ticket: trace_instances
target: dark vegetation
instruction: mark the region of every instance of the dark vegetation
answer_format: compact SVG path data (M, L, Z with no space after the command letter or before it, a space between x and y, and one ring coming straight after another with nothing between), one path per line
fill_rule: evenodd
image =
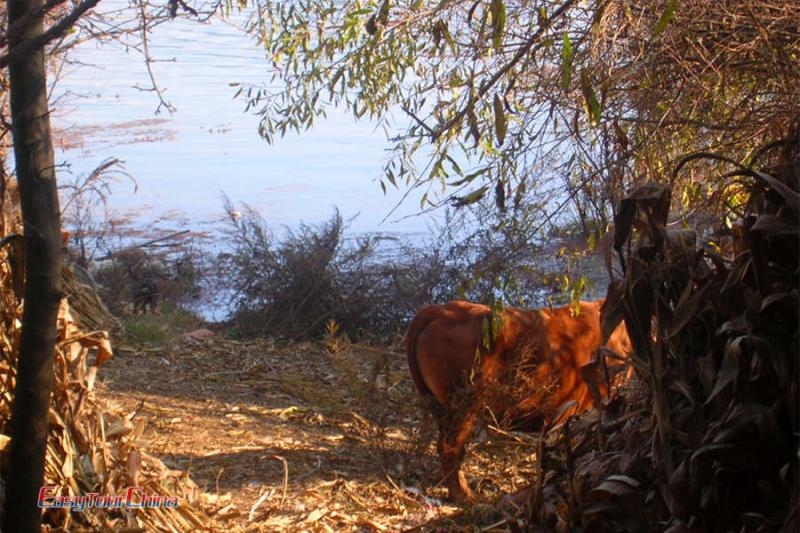
M800 525L798 510L798 383L800 340L798 335L800 232L800 130L796 124L787 139L760 150L749 167L720 156L702 153L683 158L674 173L690 172L692 165L713 160L728 164L728 171L719 178L731 195L740 195L741 203L727 199L726 223L712 239L670 223L671 189L659 184L642 185L623 200L616 221L614 245L626 265L624 278L613 281L603 327L609 330L624 318L634 345L633 365L639 387L609 400L599 422L567 424L549 436L540 473L551 472L534 483L528 520L561 530L577 527L591 531L796 531ZM584 369L587 378L602 379L601 364Z
M461 298L480 302L496 298L517 305L530 306L569 299L569 276L573 274L580 279L587 271L596 278L600 272L596 261L578 261L578 255L571 252L573 246L587 246L563 236L552 236L547 249L527 228L505 221L498 222L491 209L478 205L462 212L449 212L445 221L433 235L416 242L401 242L376 236L350 237L346 232L346 223L338 211L320 225L302 225L296 230L286 229L283 237L278 237L257 213L246 206L238 211L227 201L226 247L213 268L217 287L226 290L232 313L229 323L234 335L249 336L263 335L294 340L320 337L328 320L334 320L353 341L364 337L385 338L403 332L407 321L423 305ZM560 258L555 258L558 248L553 242L563 244L568 251ZM592 289L584 282L573 296L579 296Z
M218 240L182 235L148 246L136 246L125 234L128 224L103 232L102 241L77 225L71 225L70 262L82 281L93 285L112 313L125 318L126 328L137 339L163 339L167 331L178 331L198 322L185 319L210 305L229 314L220 325L233 338L264 336L289 340L319 339L325 333L325 324L332 319L352 340L389 338L404 331L405 323L423 305L463 298L481 302L496 298L510 304L530 307L596 295L605 287L599 252L586 244L579 227L552 233L545 238L531 238L530 228L522 227L511 220L498 220L492 206L478 204L459 211L449 211L443 223L430 234L413 241L379 235L350 236L346 222L338 211L323 223L283 229L281 235L267 225L258 213L244 205L238 210L226 200L226 223ZM86 271L86 255L103 258ZM154 311L161 313L161 321L147 318ZM153 235L139 232L137 242ZM152 328L168 326L161 335Z
M99 293L112 312L117 315L130 314L136 315L156 311L163 303L175 307L190 304L200 296L202 274L197 263L201 256L192 252L190 246L184 243L178 245L169 252L156 252L139 249L123 249L93 271L93 278L97 285Z

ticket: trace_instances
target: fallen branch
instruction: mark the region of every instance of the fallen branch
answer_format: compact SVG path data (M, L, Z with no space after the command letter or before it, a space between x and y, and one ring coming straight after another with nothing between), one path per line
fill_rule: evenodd
M190 233L191 230L187 229L162 237L145 242L140 244L127 247L107 254L97 259L97 261L102 261L111 259L115 256L127 251L128 251L149 246L153 244L178 237Z

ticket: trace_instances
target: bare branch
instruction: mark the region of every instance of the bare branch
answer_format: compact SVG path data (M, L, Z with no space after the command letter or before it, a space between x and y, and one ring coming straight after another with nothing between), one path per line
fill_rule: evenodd
M141 33L142 45L146 68L152 85L151 90L156 93L159 100L159 104L156 110L157 115L163 107L171 113L175 111L175 107L169 102L165 98L161 90L156 81L151 65L153 60L150 54L148 40L148 18L146 14L144 0L139 0L138 4L139 6L141 18Z
M44 47L51 42L63 36L78 20L82 16L98 4L101 0L84 0L62 19L38 36L30 40L21 42L12 47L4 54L0 58L0 68L5 68L12 62L21 57L25 57L33 51Z

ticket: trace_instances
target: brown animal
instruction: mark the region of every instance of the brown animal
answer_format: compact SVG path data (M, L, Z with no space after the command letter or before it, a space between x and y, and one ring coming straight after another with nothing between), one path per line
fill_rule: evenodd
M507 308L500 312L494 325L489 306L454 300L447 304L430 306L420 311L411 323L406 338L407 357L412 377L420 394L427 398L439 425L438 451L446 485L453 500L461 502L475 499L461 470L466 444L476 423L486 408L500 421L511 426L534 430L557 417L560 406L573 399L575 403L560 416L584 411L593 405L592 397L579 369L588 362L601 344L600 321L601 302L580 302L580 313L573 318L568 307L529 311ZM622 324L612 335L606 346L618 354L626 356L632 347Z

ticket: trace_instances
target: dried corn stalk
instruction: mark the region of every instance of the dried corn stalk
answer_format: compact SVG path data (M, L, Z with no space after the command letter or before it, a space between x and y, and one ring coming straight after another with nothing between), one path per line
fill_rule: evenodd
M96 370L113 355L107 331L85 329L86 324L111 325L115 323L102 307L97 306L96 295L87 294L86 286L73 286L69 293L83 309L81 323L75 320L67 297L62 301L58 321L58 339L54 364L55 381L50 410L50 434L46 456L45 483L56 488L54 494L74 496L92 493L124 496L128 487L137 486L147 495L178 496L180 505L175 509L89 509L79 512L56 509L45 510L44 521L47 529L55 531L101 530L122 529L171 532L207 529L207 518L197 505L200 492L195 484L181 472L170 471L161 461L138 450L137 441L145 427L135 421L132 414L115 413L92 393ZM6 433L14 396L16 360L18 352L22 312L18 263L20 250L11 238L0 252L0 387L0 450L5 449L9 440Z
M636 352L631 359L642 387L611 400L601 420L582 418L549 435L540 450L541 479L532 496L528 520L554 530L625 531L761 531L798 530L798 437L800 342L798 335L800 231L800 122L786 141L759 152L761 157L772 157L768 165L747 167L711 153L686 157L675 173L694 160L707 157L730 164L732 170L719 181L737 180L735 209L723 216L728 224L717 232L717 242L705 242L688 229L673 230L668 223L671 191L666 185L650 184L638 188L622 202L616 222L615 246L625 266L625 278L611 284L603 325L609 332L624 318Z

